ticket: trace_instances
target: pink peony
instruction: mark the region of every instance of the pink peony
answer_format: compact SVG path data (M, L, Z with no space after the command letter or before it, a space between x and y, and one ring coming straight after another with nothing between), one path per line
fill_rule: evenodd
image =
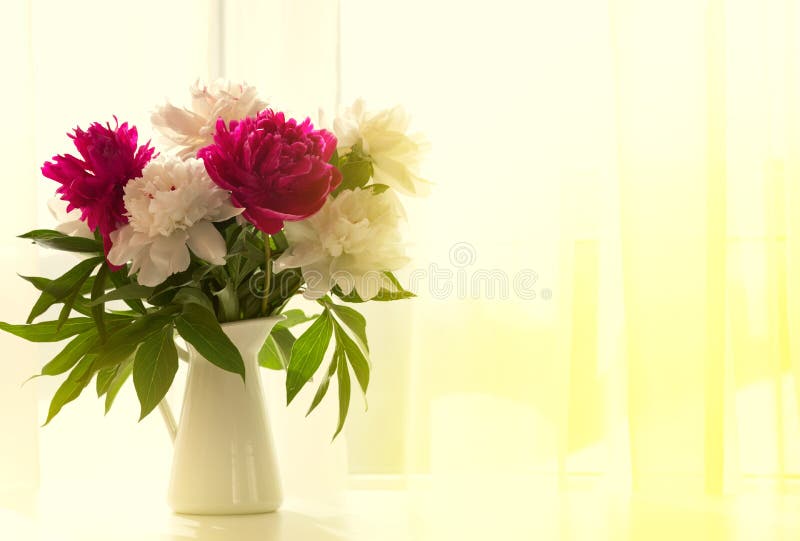
M123 200L124 186L130 179L140 177L144 167L153 156L155 150L147 143L137 147L138 133L136 128L125 123L120 125L115 116L116 125L113 129L109 124L93 123L86 131L76 128L73 134L68 134L73 141L82 159L69 154L55 156L41 167L43 175L62 184L56 191L68 204L66 211L80 210L81 218L92 231L99 231L103 239L106 252L110 249L110 234L128 221Z
M199 150L198 157L202 159L212 180L222 188L231 191L232 204L245 209L242 215L263 232L274 234L282 229L284 221L298 221L313 215L322 207L331 191L341 183L340 171L328 162L336 148L336 136L325 130L314 130L309 118L299 124L293 119L286 119L283 113L265 109L256 116L230 122L229 126L220 118L216 124L215 143Z

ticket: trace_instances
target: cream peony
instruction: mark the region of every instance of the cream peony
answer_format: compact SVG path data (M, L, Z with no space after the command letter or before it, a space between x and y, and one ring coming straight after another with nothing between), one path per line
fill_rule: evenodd
M163 155L151 161L144 169L142 177L131 180L125 186L124 202L129 223L111 234L112 247L107 258L113 264L120 266L132 261L130 274L138 273L137 281L142 285L153 286L160 284L169 276L188 268L190 261L189 248L198 257L213 264L223 265L226 252L225 240L211 222L223 221L241 213L242 209L232 206L228 193L215 185L208 176L202 161L192 158L185 160Z
M68 212L67 211L68 202L58 198L54 197L49 199L47 203L49 211L57 223L55 230L65 235L83 237L93 239L94 236L86 224L81 219L81 213L78 209L74 209Z
M177 154L183 159L195 157L199 149L212 143L217 119L221 118L227 122L255 115L267 107L267 103L259 99L255 88L244 83L236 84L220 79L208 86L202 85L197 81L190 89L192 97L191 109L176 107L168 102L154 111L151 116L151 121L154 127L162 136L166 145L177 150Z
M419 134L407 134L409 117L401 106L376 112L366 111L364 101L360 99L343 111L333 122L334 131L338 139L339 155L345 154L359 143L364 153L370 156L374 169L374 182L388 185L408 195L426 195L429 190L429 183L421 178L417 173L419 163L428 146L426 140Z
M377 194L370 189L344 190L335 198L328 201L318 213L303 221L286 223L285 232L289 247L275 262L276 271L300 267L307 285L305 296L313 300L324 296L334 285L338 285L346 295L354 289L362 299L367 300L376 296L381 288L394 289L384 272L398 269L407 263L399 226L404 213L395 195L389 191Z

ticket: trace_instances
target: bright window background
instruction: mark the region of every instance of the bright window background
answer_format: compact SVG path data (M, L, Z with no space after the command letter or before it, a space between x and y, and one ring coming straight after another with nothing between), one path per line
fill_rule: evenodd
M797 101L800 52L797 2L778 0L760 2L623 0L601 3L578 0L480 3L408 1L400 5L354 0L342 2L342 101L361 95L385 104L404 102L430 137L434 148L427 173L437 184L431 197L410 206L419 268L435 263L454 272L455 291L443 299L431 294L414 302L410 324L399 309L389 350L409 356L408 371L395 373L399 360L376 366L376 386L404 382L406 407L359 419L350 434L392 434L404 447L364 456L387 467L400 459L408 472L585 473L604 476L614 487L671 485L734 491L742 477L756 475L782 479L800 470L797 334L797 203L800 145ZM523 269L536 270L535 300L493 298L473 282L481 272L499 271L510 279ZM465 243L473 263L462 267L452 260ZM458 294L459 269L468 276L467 294Z
M54 222L47 209L47 200L54 195L54 183L42 178L37 167L52 155L75 150L65 133L78 125L85 128L92 121L113 122L114 115L137 126L143 142L153 136L149 123L149 111L168 96L183 96L193 79L206 76L208 69L209 14L212 8L209 2L183 1L164 3L149 1L127 5L89 0L68 3L38 0L30 3L35 148L35 160L30 163L28 179L37 187L37 205L28 210L37 214L40 227L51 227ZM40 466L42 482L85 483L100 480L115 483L168 479L170 444L157 414L137 425L136 398L132 388L126 390L108 416L104 418L102 401L97 400L91 384L81 398L62 411L63 416L40 431ZM38 251L40 275L56 277L77 262L71 255L50 251ZM50 399L60 383L60 378L42 378L27 385L36 389L39 399L38 416L41 424L46 415ZM64 344L39 346L39 363L47 362ZM37 274L33 269L16 264L14 269L22 274ZM5 237L16 233L14 228L6 228ZM16 278L15 287L29 289Z
M183 102L189 82L219 72L257 85L276 107L309 115L361 96L377 106L404 103L434 146L425 174L436 183L430 198L407 202L415 263L404 278L418 278L419 300L366 308L375 367L367 415L356 398L345 439L329 446L331 408L306 421L298 409L282 410L279 375L265 373L291 485L340 484L337 472L376 474L540 473L601 475L618 488L671 482L733 490L743 475L782 477L800 472L798 289L800 147L800 39L797 2L790 0L751 2L676 0L435 2L313 1L226 2L222 19L218 1L137 2L136 7L89 0L68 3L36 0L9 19L6 50L31 50L31 56L8 55L20 85L9 89L11 116L24 144L4 129L4 148L15 148L13 174L2 179L19 198L3 219L3 319L21 320L32 296L13 272L56 275L71 262L67 256L34 251L9 238L27 227L52 225L44 205L54 186L39 178L35 165L70 146L63 133L78 124L117 117L136 123L148 138L148 110L166 97ZM167 480L170 448L157 415L136 425L138 406L129 387L106 418L90 393L66 408L52 425L38 431L42 480ZM17 383L34 369L25 364L35 350L2 336L4 352L22 362L3 367L3 437L19 436L10 461L26 467L2 469L4 479L30 480L35 472L34 388L41 417L58 382L39 380L19 391ZM452 292L431 291L433 266L452 273ZM525 299L515 290L512 279L528 269L538 274ZM508 280L509 294L488 291L486 280ZM39 348L39 363L50 358L56 348ZM180 385L169 397L178 406Z

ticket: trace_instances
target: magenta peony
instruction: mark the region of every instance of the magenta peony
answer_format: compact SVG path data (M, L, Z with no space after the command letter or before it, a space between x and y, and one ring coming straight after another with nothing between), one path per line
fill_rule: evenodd
M123 199L125 185L130 179L140 177L144 167L154 155L154 149L147 143L137 147L138 133L136 128L125 123L119 124L115 116L116 126L112 128L109 124L94 123L85 131L77 127L70 136L82 158L68 154L55 156L41 167L43 175L62 184L56 191L68 205L66 211L78 209L82 219L92 231L98 230L104 241L106 254L110 248L110 234L127 221Z
M214 143L199 150L198 155L204 162L210 177L219 187L231 191L232 204L244 209L243 216L261 230L269 234L277 233L282 229L284 221L298 221L313 215L322 207L331 191L341 183L340 171L328 162L336 148L336 136L325 130L315 130L308 118L299 125L295 119L286 119L283 113L266 109L255 116L226 124L221 118L217 122Z

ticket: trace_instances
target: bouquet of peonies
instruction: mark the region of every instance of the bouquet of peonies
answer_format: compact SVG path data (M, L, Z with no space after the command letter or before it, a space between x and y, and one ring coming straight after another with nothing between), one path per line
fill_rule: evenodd
M41 375L69 374L52 398L47 423L94 379L107 412L121 387L131 375L145 417L158 405L171 385L179 363L174 337L176 333L216 366L245 377L243 358L221 328L220 323L284 314L258 355L261 366L285 371L288 404L321 366L330 343L334 341L332 358L308 412L314 409L326 394L329 379L336 373L340 382L339 433L347 415L351 370L363 392L367 391L370 368L365 318L349 304L411 298L392 273L407 262L399 227L405 215L396 194L420 195L428 185L415 172L425 144L419 136L407 134L408 118L401 108L369 113L360 100L333 121L332 131L316 129L308 118L300 122L268 107L253 87L219 81L210 86L193 85L190 108L164 104L152 114L152 125L163 138L164 148L157 152L150 142L139 144L137 128L126 123L96 123L70 134L78 154L57 155L42 166L43 175L59 184L51 207L61 222L56 230L35 230L20 236L48 248L82 254L80 262L58 278L22 277L41 292L24 325L0 323L0 328L32 342L70 341L41 371ZM286 306L297 294L318 302L320 313L312 315ZM55 304L62 307L53 321L34 322ZM292 326L312 322L305 332L295 337Z

